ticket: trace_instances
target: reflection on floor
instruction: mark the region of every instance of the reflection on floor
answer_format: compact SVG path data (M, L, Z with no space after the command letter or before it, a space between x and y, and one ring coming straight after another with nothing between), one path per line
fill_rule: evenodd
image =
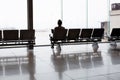
M0 80L102 80L119 80L120 78L120 46L118 45L116 49L111 48L109 44L107 43L104 44L101 44L100 43L98 52L94 53L92 50L91 45L76 45L78 46L72 45L66 46L62 46L62 50L59 55L52 55L57 51L53 51L50 47L51 46L43 47L35 47L34 50L29 50L26 48L12 48L0 49Z

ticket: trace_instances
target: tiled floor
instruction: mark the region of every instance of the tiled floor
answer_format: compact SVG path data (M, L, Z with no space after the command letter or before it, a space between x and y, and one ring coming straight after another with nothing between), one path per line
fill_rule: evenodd
M74 45L62 46L61 56L53 56L53 52L50 46L42 47L35 47L34 50L28 50L26 47L22 48L12 48L0 49L0 80L120 80L120 45L119 43L116 49L111 48L109 44L107 43L103 44L102 42L100 45L99 43L99 48L97 53L94 53L92 49L91 44L87 45ZM56 50L53 51L56 53Z

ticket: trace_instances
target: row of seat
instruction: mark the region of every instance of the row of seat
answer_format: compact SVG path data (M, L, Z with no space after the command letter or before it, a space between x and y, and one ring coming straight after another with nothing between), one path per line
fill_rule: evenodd
M59 30L55 31L52 29L51 31L53 35L51 37L50 35L51 47L54 48L54 44L64 43L68 43L73 42L71 43L78 42L94 42L101 41L102 38L104 34L104 28L90 28L78 29L74 29L70 28L72 29Z
M93 39L97 39L101 40L102 36L103 38L104 33L104 29L102 28L93 28L95 29L89 28L85 28L87 29L66 29L61 31L61 30L56 31L54 32L52 28L53 37L52 35L52 41L66 40L81 40L85 39L88 40Z
M0 46L11 46L18 45L16 46L21 45L26 45L29 49L33 49L33 45L35 44L35 30L0 30Z
M0 41L8 41L21 40L34 40L35 38L35 30L0 30Z

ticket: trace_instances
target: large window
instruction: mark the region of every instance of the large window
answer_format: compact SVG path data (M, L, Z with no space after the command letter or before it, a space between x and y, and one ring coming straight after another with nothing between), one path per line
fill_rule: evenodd
M0 0L0 29L27 29L27 0Z
M82 28L86 27L86 0L63 0L63 4L62 2L63 6L63 21L66 28Z
M110 20L111 3L119 3L120 1L118 0L33 0L33 26L36 31L36 44L50 44L49 38L50 30L56 26L57 26L57 21L58 19L62 19L63 21L63 26L67 28L100 28L101 26L101 22L109 22ZM0 0L0 29L27 29L27 0ZM108 27L110 27L109 25Z
M100 28L101 26L101 22L108 21L109 21L109 17L108 19L109 14L108 9L109 11L108 6L108 0L88 0L88 14L87 12L88 16L88 27L93 28Z
M56 21L61 18L61 6L60 1L62 0L32 0L34 1L34 5L33 3L34 7L34 10L33 8L34 12L34 27L35 29L44 30L42 29L47 30L53 28L56 26Z
M56 26L57 26L57 21L58 19L62 19L63 21L63 26L67 28L100 28L101 26L101 22L108 21L109 21L109 1L107 0L75 0L51 0L53 1L47 0L34 0L34 28L39 31L37 33L36 31L36 36L40 36L37 38L38 42L37 44L50 44L49 38L50 30Z
M36 30L36 44L41 45L51 44L50 43L49 39L50 29L54 28L57 24L57 20L60 19L61 19L61 0L33 0L34 2L33 1L34 5L33 3L34 8L33 10L34 14L33 12L34 16L34 27Z

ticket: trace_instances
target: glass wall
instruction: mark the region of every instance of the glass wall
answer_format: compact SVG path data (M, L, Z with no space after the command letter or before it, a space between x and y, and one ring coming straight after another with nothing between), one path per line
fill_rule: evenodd
M49 38L50 30L56 26L57 26L57 21L58 19L62 19L63 23L63 26L67 28L100 28L101 26L101 22L109 21L109 1L107 0L51 0L53 1L47 0L34 0L34 28L35 28L37 32L36 31L36 36L40 36L38 37L37 38L37 44L42 44L47 45L45 44L50 44Z
M61 18L61 4L60 0L51 0L53 1L49 0L33 0L34 2L33 7L34 5L34 10L33 8L34 12L33 10L34 16L34 28L38 30L48 30L55 27L56 25L56 21Z
M50 30L57 26L57 21L58 19L62 19L63 21L63 26L67 28L100 28L101 26L101 22L110 22L110 18L111 6L112 3L120 3L120 1L118 0L33 0L33 17L34 19L33 26L36 31L36 44L39 45L46 45L50 44L49 38ZM0 0L0 29L27 29L27 0ZM110 27L109 25L108 28Z
M27 29L27 0L0 0L0 29Z
M57 24L57 20L60 19L61 19L61 0L33 0L34 1L33 4L34 9L33 7L34 24L34 28L36 31L36 44L41 45L46 45L50 44L49 36L50 32L50 29L54 28Z
M85 28L86 26L86 18L87 20L86 12L86 0L63 0L63 4L62 2L63 6L63 23L66 28Z
M108 9L109 11L108 6L108 0L88 0L88 14L87 12L88 16L88 27L93 28L101 28L101 22L108 21L109 21L109 17L108 19L109 14Z

